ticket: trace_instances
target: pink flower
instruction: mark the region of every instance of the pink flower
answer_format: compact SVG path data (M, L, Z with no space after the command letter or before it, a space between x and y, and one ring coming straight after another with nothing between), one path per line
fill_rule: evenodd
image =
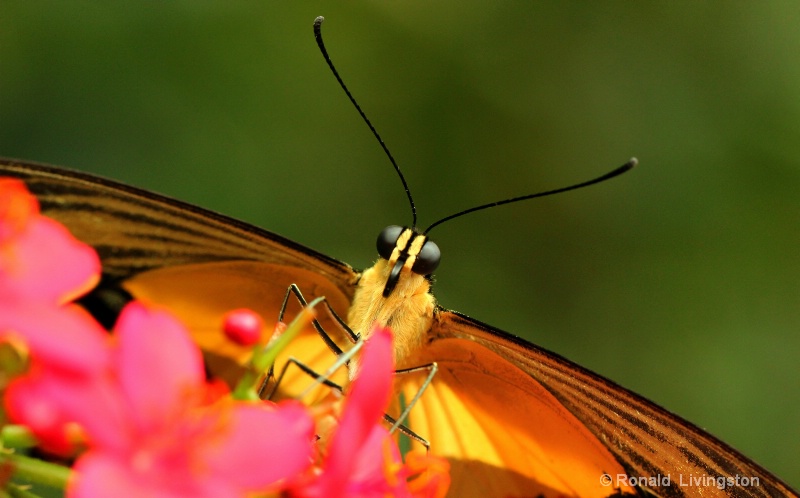
M60 224L39 214L38 200L28 193L23 183L15 179L0 178L0 335L16 333L24 337L34 356L55 367L76 371L85 371L101 367L102 353L106 334L94 321L83 312L68 303L94 286L100 275L100 261L93 249L77 240Z
M85 435L88 450L78 458L74 466L76 473L67 490L69 497L91 498L107 496L146 497L197 497L242 496L249 492L280 486L281 481L302 471L312 463L313 420L303 405L292 401L283 403L218 401L209 404L202 357L183 326L167 312L149 309L134 301L119 316L114 336L116 343L107 347L107 368L92 375L73 375L36 364L29 374L13 382L6 395L10 416L33 429L49 448L61 449L78 425Z
M240 496L248 492L266 488L303 470L311 462L313 421L303 406L295 402L281 404L222 401L210 405L205 402L206 385L201 355L181 324L165 312L149 310L139 303L132 303L122 311L115 331L118 345L114 352L114 368L95 388L94 397L69 407L73 417L87 432L91 447L76 463L77 478L71 484L68 495L76 497L123 496L195 497Z
M394 372L392 338L389 330L376 328L365 344L358 375L348 391L338 428L331 438L321 468L299 480L290 489L289 496L309 498L382 497L388 496L399 497L443 496L449 484L446 460L438 468L437 476L444 474L443 478L428 480L432 485L414 481L410 484L407 479L415 476L428 468L404 466L396 443L387 430L381 425L382 417L391 397ZM433 464L442 463L435 457L430 457Z
M90 377L79 375L74 375L45 368L37 362L33 362L27 374L12 381L5 393L5 402L8 415L12 421L24 424L36 435L40 447L48 452L59 455L68 455L74 452L76 444L83 441L83 432L60 404L60 400L83 400Z
M228 407L193 419L188 418L171 426L172 433L151 434L132 451L114 451L90 450L73 465L77 476L68 489L67 497L91 498L113 496L138 497L226 497L243 496L252 491L265 489L302 470L310 463L310 435L314 426L303 406L291 403L276 407L271 405L242 403L235 407Z
M100 280L100 261L92 248L74 238L63 225L40 214L37 200L27 190L23 182L14 179L0 178L0 301L15 300L28 300L58 304L67 303L89 290Z

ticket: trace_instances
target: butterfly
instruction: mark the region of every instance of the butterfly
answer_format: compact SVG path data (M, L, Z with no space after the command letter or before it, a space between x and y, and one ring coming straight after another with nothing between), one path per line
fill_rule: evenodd
M0 175L21 178L41 202L43 213L64 223L75 236L93 246L102 258L105 285L118 285L134 297L164 304L186 321L215 371L236 370L247 353L221 338L215 326L224 311L245 306L272 317L281 306L290 285L295 284L308 299L324 295L333 310L364 337L375 320L389 325L395 331L395 347L400 369L436 363L439 369L408 416L409 428L428 439L432 452L450 459L453 484L449 496L588 497L631 495L682 496L799 496L790 487L768 471L708 433L638 395L554 353L435 303L427 274L438 251L425 236L403 227L388 227L379 236L379 262L364 272L275 234L192 205L91 175L32 163L0 159ZM285 354L297 357L312 368L321 369L330 364L331 352L314 331L297 339ZM408 399L417 393L426 375L397 375L397 390ZM338 329L332 316L319 316L324 330ZM290 392L296 380L288 376L284 387Z

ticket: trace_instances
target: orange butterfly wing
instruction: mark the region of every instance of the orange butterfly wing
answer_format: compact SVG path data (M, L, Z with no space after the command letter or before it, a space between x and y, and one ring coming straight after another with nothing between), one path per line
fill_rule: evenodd
M523 340L458 313L439 309L428 337L430 348L436 348L443 358L456 358L462 354L459 349L486 351L502 359L507 368L516 367L549 392L615 455L630 476L670 476L670 486L647 487L660 496L739 496L743 497L798 496L788 485L742 454L703 430L634 393L572 362ZM742 477L758 479L758 485L720 487L712 485L689 485L691 477ZM502 416L500 424L508 424ZM460 375L456 366L455 378ZM449 347L435 347L440 343ZM495 406L501 412L504 406ZM478 352L479 361L483 354Z

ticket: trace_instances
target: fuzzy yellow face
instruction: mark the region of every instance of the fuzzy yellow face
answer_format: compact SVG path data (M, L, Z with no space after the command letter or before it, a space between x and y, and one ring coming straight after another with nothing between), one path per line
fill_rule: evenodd
M361 275L348 316L348 326L366 340L375 324L391 328L394 333L395 351L395 362L398 369L411 365L410 361L422 346L424 335L430 328L436 301L430 292L430 283L426 277L415 270L415 265L419 265L420 254L428 241L426 237L407 228L389 227L379 239L379 250L383 257ZM387 238L383 238L388 229L392 234ZM382 242L391 241L392 247L387 244L381 247Z
M369 269L362 274L348 316L348 325L363 338L368 338L373 326L378 325L390 327L394 334L395 360L398 369L408 366L409 361L422 346L424 335L431 325L436 300L430 292L430 284L426 278L409 271L402 273L395 288L388 298L384 298L382 294L391 270L388 260L380 259Z

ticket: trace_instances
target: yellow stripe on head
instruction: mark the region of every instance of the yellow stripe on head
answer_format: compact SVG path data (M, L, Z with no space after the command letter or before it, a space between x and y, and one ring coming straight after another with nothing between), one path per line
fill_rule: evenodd
M396 242L395 247L389 260L392 265L397 261L401 254L406 248L411 238L415 234L412 230L408 228L404 228Z
M411 271L424 244L427 240L427 236L420 234L414 234L416 235L410 245L408 252L408 256L406 260L404 266L404 270Z

